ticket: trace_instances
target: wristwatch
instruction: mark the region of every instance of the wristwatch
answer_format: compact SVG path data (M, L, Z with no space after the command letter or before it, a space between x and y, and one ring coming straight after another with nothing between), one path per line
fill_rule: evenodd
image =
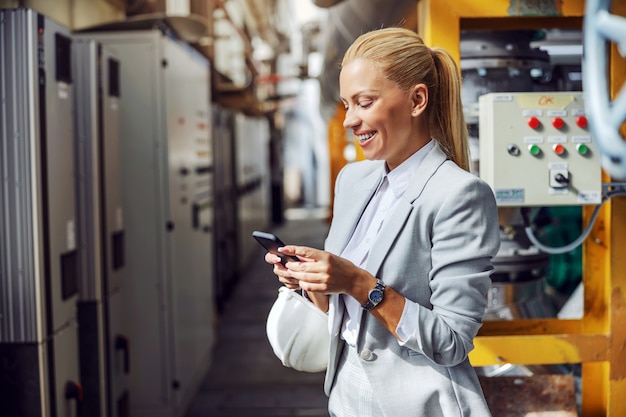
M385 284L379 279L377 279L377 282L374 288L370 290L368 294L368 298L367 302L362 305L362 308L367 311L371 311L375 307L383 300L384 294Z

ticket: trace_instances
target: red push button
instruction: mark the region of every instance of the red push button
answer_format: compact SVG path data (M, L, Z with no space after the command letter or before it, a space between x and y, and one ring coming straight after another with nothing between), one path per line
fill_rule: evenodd
M553 128L560 129L564 126L564 122L562 118L560 117L554 117L552 121Z
M588 124L588 121L586 117L584 116L578 116L575 121L576 125L581 128L586 128Z
M564 154L565 152L565 147L561 144L555 144L554 143L553 148L554 153L560 156Z
M529 117L527 121L529 127L533 129L537 129L540 125L541 123L539 119L537 117L533 116L531 117Z

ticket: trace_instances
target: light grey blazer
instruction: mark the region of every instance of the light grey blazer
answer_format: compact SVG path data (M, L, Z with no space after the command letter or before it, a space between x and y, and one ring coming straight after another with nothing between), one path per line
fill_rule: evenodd
M408 187L396 212L388 216L370 253L366 269L412 302L419 304L419 326L404 346L370 314L362 313L357 349L378 402L387 417L425 417L490 416L478 379L468 360L468 354L473 348L473 339L481 326L486 306L486 295L491 283L490 276L493 270L491 258L496 255L500 245L497 209L492 191L486 183L449 161L438 144L425 157ZM326 251L339 255L347 244L380 179L384 161L363 161L350 164L343 168L336 181L332 223L325 244ZM330 299L329 324L331 335L329 362L325 382L325 392L329 396L343 344L339 338L344 307L339 295L332 295Z

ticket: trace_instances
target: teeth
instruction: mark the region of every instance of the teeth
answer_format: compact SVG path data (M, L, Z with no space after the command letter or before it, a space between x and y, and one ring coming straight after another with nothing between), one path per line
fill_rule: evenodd
M361 135L357 135L358 140L362 142L372 137L375 133L376 132L372 132L372 133L363 134Z

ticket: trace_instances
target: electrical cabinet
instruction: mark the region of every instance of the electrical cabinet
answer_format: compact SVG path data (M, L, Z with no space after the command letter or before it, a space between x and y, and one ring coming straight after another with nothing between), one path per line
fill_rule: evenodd
M75 307L78 294L78 257L73 142L73 76L71 64L72 39L68 30L45 16L28 9L0 10L0 58L3 64L0 79L0 94L2 101L0 120L0 166L2 178L0 185L0 389L2 395L2 415L8 417L75 416L80 395L77 329Z
M73 47L73 70L75 82L75 137L77 209L80 258L79 300L77 306L83 399L80 403L81 415L93 417L129 417L129 379L130 365L129 350L132 343L127 324L128 310L125 289L127 278L125 264L126 252L122 200L122 181L120 165L119 110L121 64L111 47L104 47L95 41L75 36Z
M239 193L237 203L239 232L238 241L238 254L240 258L247 261L253 253L257 253L258 245L251 236L253 230L264 230L270 226L270 184L269 161L269 147L270 133L268 119L260 117L250 116L238 112L234 119L235 159L235 171L236 185ZM240 273L246 272L242 269L246 264L240 264Z
M215 276L214 285L215 296L218 311L222 310L227 299L236 282L241 261L238 248L238 211L237 190L235 177L234 111L215 104L212 107L213 121L214 189L214 223L215 259L214 272Z
M494 191L499 206L547 206L597 204L601 202L601 176L600 153L589 130L581 92L522 92L516 93L491 93L479 97L480 177L490 184Z
M166 30L151 29L90 32L80 34L113 49L121 62L119 107L120 129L120 162L122 177L122 205L126 272L123 287L130 309L126 319L130 336L130 407L132 417L180 416L184 412L200 381L208 370L214 338L213 249L213 162L212 152L209 62L187 44L179 41Z

